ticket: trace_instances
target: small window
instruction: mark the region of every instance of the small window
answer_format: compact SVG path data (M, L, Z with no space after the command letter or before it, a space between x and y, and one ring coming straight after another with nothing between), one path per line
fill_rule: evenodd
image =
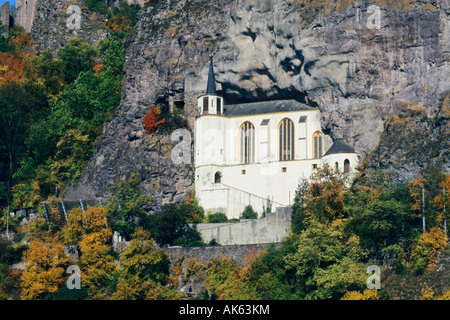
M282 172L287 172L287 167L282 167Z
M176 109L176 110L183 111L184 111L184 107L185 105L184 100L174 100L174 105Z
M321 132L318 131L313 134L313 152L314 158L321 158L323 155L323 136Z
M317 169L317 164L314 164L312 165L313 169Z
M335 162L335 172L339 172L339 163L337 162Z
M299 119L299 123L306 123L307 117L308 116L301 116Z
M246 170L241 170L241 174L244 175L246 174Z
M221 114L221 99L219 98L217 98L217 114Z
M263 119L260 125L263 126L269 125L268 124L270 120L271 119Z
M349 173L350 171L350 161L347 159L345 159L344 162L344 173Z
M208 101L208 97L204 97L203 100L203 114L208 114L209 110L208 103L209 99Z
M220 172L216 172L214 176L214 183L221 183L221 179L222 175Z

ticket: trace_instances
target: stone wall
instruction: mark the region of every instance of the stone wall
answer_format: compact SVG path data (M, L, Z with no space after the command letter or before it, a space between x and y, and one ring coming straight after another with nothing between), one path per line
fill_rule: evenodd
M3 26L6 26L5 30L1 33L5 38L7 38L9 34L10 13L10 6L9 2L5 2L0 8L0 21Z
M15 23L13 24L23 26L26 32L31 32L35 18L37 2L37 0L16 0L15 19Z
M283 238L289 234L291 222L291 207L278 207L275 212L267 214L264 218L244 220L237 223L212 223L198 224L197 229L201 234L203 241L207 243L214 239L221 245L239 245L271 243L276 243L281 242Z
M253 244L243 245L221 246L195 247L175 247L163 248L167 253L172 266L176 265L180 262L184 273L184 267L191 257L196 257L201 263L205 263L214 258L220 258L223 256L233 259L237 263L239 267L243 267L245 264L245 258L253 252L253 251L258 252L266 250L271 244L265 243L267 244Z

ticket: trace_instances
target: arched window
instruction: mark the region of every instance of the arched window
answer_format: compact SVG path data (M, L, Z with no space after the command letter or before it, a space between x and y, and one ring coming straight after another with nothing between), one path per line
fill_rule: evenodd
M344 173L349 173L350 171L350 161L347 159L345 159L344 162Z
M318 131L313 134L313 152L314 158L321 158L323 155L323 134L320 132Z
M254 125L250 122L246 121L240 126L239 133L239 137L240 159L240 163L242 164L255 163L255 129Z
M216 172L214 176L214 183L221 183L221 179L222 175L220 172Z
M294 160L294 124L292 120L285 118L280 122L279 127L279 157L280 161L290 160Z
M337 162L335 162L335 172L339 172L339 163Z

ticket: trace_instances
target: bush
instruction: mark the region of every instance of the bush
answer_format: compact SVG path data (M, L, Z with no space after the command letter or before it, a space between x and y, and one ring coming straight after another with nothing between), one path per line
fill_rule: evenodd
M249 205L245 207L243 212L242 213L240 217L242 219L255 219L259 216L258 215L253 209L251 205Z
M216 212L218 213L212 213L209 215L208 216L208 223L223 223L228 221L227 217L224 213L220 212Z

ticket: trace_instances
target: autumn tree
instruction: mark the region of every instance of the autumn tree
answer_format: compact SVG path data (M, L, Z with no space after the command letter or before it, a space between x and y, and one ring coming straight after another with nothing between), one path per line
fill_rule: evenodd
M444 180L439 183L440 192L433 198L433 202L434 206L438 211L438 222L440 226L446 225L447 229L449 228L450 214L450 195L449 197L450 189L450 174L447 174ZM446 210L444 211L444 206ZM444 192L445 189L445 194Z
M359 291L364 287L366 280L366 275L364 265L361 260L366 256L361 248L358 237L353 235L346 235L343 231L342 221L337 220L330 224L325 224L312 220L307 229L301 233L296 242L297 248L295 252L286 254L284 258L287 269L294 270L299 282L298 284L303 290L303 299L339 299L348 291Z
M169 261L167 255L162 249L158 249L150 236L149 232L140 227L137 227L131 238L130 244L122 253L120 259L120 274L117 279L116 290L112 295L112 299L125 300L136 300L149 299L150 291L153 290L164 291L169 294L170 289L166 287L169 271ZM158 295L164 293L160 292Z
M324 168L316 170L311 177L310 182L304 193L304 207L306 211L306 215L310 218L314 219L322 223L330 223L335 220L344 218L346 214L344 200L344 187L343 182L339 179L338 175L331 170L327 165Z
M49 237L42 239L34 239L30 242L29 249L23 253L23 260L26 264L26 268L21 277L22 289L22 299L28 300L42 298L46 293L55 293L64 282L63 275L67 266L69 261L64 252L64 247L57 237Z
M143 193L140 187L140 183L141 179L139 173L133 173L127 180L119 181L118 180L114 186L114 197L107 203L106 207L108 214L108 218L114 231L118 231L121 235L127 239L129 239L137 226L147 225L147 222L149 218L144 208L145 205L155 200L154 198Z
M73 208L67 212L67 220L64 226L61 231L61 236L63 240L64 244L71 245L75 245L79 243L82 239L85 233L87 228L85 215L81 208Z
M115 267L113 258L110 254L110 244L112 233L111 229L108 227L105 208L100 207L90 207L85 211L86 227L86 232L79 244L81 255L80 259L81 279L83 286L88 288L90 296L94 298L105 298L105 285Z
M229 258L222 256L221 259L215 258L209 260L207 267L207 276L204 282L208 290L220 300L254 300L258 298L255 288L251 286L248 276L249 276L246 269L240 269L237 265L235 261Z
M152 104L151 106L150 104L150 111L147 112L143 118L142 121L145 131L149 134L156 130L157 126L165 122L165 119L161 119L160 117L161 111L160 107Z
M447 242L443 231L436 227L434 227L428 232L426 232L420 236L413 246L411 254L411 260L412 268L416 274L419 274L426 270L429 271L436 269L437 259L437 253L447 247Z

